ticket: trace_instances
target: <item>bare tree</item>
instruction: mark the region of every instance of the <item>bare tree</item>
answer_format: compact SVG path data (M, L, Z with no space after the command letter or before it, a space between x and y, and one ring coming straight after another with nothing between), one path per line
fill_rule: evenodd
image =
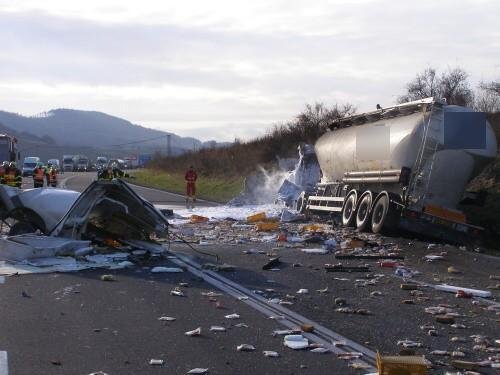
M476 96L474 104L474 108L475 110L489 113L500 112L500 94L496 94L494 91L486 89L481 85L478 90Z
M471 106L474 101L474 94L468 81L468 75L466 71L458 67L447 71L438 76L437 71L431 67L426 69L421 73L417 74L414 80L410 81L406 86L406 93L398 98L398 103L403 103L409 101L421 99L428 97L445 98L448 104L453 104L465 106Z
M297 116L296 125L303 128L305 130L312 130L316 132L322 133L328 129L328 125L340 118L354 114L356 112L356 108L351 104L347 103L342 105L336 104L330 108L326 107L324 103L316 103L313 105L307 104L305 110L303 111Z
M482 82L480 85L481 88L490 92L493 94L498 95L500 96L500 81L493 81L489 83Z

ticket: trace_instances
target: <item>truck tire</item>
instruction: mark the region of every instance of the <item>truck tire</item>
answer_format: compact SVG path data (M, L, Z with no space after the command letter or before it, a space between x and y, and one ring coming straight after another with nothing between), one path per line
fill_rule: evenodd
M390 202L388 194L381 193L376 199L373 208L371 220L371 228L373 233L380 233L384 229L384 225L387 224L390 208Z
M342 222L343 226L353 226L355 222L356 216L357 191L351 191L348 195L344 202L341 213L342 215Z
M307 198L305 192L302 192L297 199L295 208L297 212L301 213L301 214L305 213L307 204Z
M372 210L373 196L372 192L368 190L364 192L361 196L359 200L358 205L356 212L356 227L358 231L364 231L368 227L370 227L371 217Z

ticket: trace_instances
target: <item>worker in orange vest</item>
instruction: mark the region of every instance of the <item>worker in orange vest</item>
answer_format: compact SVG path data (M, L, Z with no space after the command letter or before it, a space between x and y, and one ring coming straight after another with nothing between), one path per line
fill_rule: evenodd
M0 183L3 184L5 183L4 178L7 170L9 166L9 162L5 161L0 165Z
M47 174L48 181L47 182L48 186L55 187L57 187L57 169L52 166L51 166L48 171Z
M188 209L190 208L194 208L194 206L196 202L196 185L197 175L195 171L193 166L190 166L185 175L186 187L186 205ZM190 203L191 200L191 205Z
M44 187L44 182L46 175L46 171L42 164L38 163L36 167L33 171L33 176L34 188L39 188Z
M9 186L21 188L22 184L22 179L21 172L17 167L15 162L11 162L9 165L8 169L6 169L4 177L4 183Z

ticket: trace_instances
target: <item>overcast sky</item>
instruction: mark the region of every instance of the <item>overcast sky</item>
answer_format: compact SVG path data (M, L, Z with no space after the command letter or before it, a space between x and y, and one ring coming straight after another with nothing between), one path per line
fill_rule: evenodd
M0 109L29 115L55 108L71 108L106 112L142 125L202 139L232 140L236 137L246 139L263 133L274 124L291 119L309 103L320 101L327 104L351 102L361 110L374 109L376 104L391 105L404 89L405 83L429 65L442 71L458 65L469 72L471 83L500 78L500 0L421 0L413 2L397 0L377 1L373 0L203 0L197 1L77 0L0 0Z

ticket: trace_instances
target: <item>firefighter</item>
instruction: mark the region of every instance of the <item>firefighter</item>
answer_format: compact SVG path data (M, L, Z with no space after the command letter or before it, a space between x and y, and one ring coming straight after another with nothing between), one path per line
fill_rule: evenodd
M9 165L8 169L6 170L4 180L6 185L13 187L16 187L21 188L22 184L22 179L21 172L17 167L15 162L11 162Z
M4 178L7 170L9 166L9 162L8 161L4 161L0 166L0 183L2 184L6 183L5 182Z
M112 180L113 178L113 171L111 166L106 167L108 168L102 169L98 172L98 180Z
M191 208L189 207L194 208L196 201L196 185L197 175L195 171L193 166L190 166L188 170L185 175L186 187L186 205L188 209ZM190 203L191 200L191 205Z
M47 173L46 170L41 163L38 163L36 167L33 171L33 178L34 188L39 188L44 187L44 181L46 177Z
M51 166L48 171L47 174L48 182L47 186L56 187L57 187L57 171L55 167Z

